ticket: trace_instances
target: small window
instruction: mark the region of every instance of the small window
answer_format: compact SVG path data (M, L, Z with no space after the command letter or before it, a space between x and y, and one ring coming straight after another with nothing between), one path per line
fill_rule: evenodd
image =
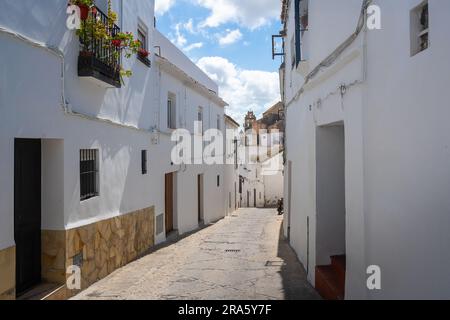
M139 42L139 47L137 56L139 60L149 67L151 66L150 60L148 58L149 54L148 49L148 32L146 27L141 24L139 24L137 34L137 39Z
M99 195L99 185L98 154L98 150L92 149L84 149L80 151L80 200L83 201L95 197Z
M309 0L295 0L295 36L294 45L290 45L295 47L294 55L295 59L292 60L292 67L296 66L297 67L301 61L307 60L307 43L306 38L308 29L309 19Z
M221 130L221 116L219 115L217 115L217 130Z
M429 48L429 18L428 1L425 1L417 7L412 10L410 14L411 44L411 57Z
M170 93L169 93L168 97L167 106L167 125L169 129L176 129L176 97L174 94Z
M199 106L197 116L198 125L199 125L197 134L202 135L203 133L203 108Z
M147 37L146 33L143 28L139 27L138 30L138 40L140 45L140 49L148 50L147 49Z
M148 173L147 160L147 150L142 150L141 155L142 174L145 175Z
M217 187L220 187L220 175L218 175L217 178Z

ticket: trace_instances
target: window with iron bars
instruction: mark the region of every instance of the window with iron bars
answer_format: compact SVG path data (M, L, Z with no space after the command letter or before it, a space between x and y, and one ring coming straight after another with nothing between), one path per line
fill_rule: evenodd
M147 154L147 150L142 150L141 153L141 160L142 174L145 175L148 173L148 165Z
M83 201L95 197L99 195L99 181L98 150L94 149L81 149L80 152L80 200Z
M299 63L307 59L307 50L305 40L305 34L308 30L308 14L309 0L295 0L295 36L294 34L295 40L294 39L295 47L295 51L294 59L292 59L292 66L298 67Z

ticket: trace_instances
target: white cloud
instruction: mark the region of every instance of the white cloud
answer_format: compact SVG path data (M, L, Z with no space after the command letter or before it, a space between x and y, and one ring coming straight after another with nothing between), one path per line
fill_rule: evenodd
M168 11L169 11L174 4L175 4L175 0L156 0L155 3L155 11L156 15L163 15Z
M238 29L230 31L231 30L227 30L228 33L226 35L222 36L219 35L219 44L222 46L224 46L232 44L240 40L242 37L243 36L239 29Z
M181 32L181 28L184 26L180 23L179 23L175 25L173 29L175 30L175 36L174 38L171 34L170 36L170 40L176 45L180 48L184 47L186 45L187 41L187 40L183 34Z
M170 41L174 44L181 50L185 51L187 53L195 49L197 49L202 48L204 44L203 42L199 42L188 44L188 40L183 33L182 30L187 30L188 32L192 27L193 28L193 24L192 20L190 20L186 23L178 23L171 28L174 30L174 33L170 33L168 36ZM194 33L193 29L191 29L192 31Z
M222 57L203 57L197 63L198 66L215 81L216 81L220 88L220 96L231 105L227 112L238 121L242 123L246 112L251 109L259 115L271 106L280 100L279 83L279 78L278 73L255 70L247 70L239 68L228 60Z
M267 24L273 19L279 18L280 6L280 1L274 0L196 0L197 4L211 11L210 15L199 25L202 27L218 27L223 24L231 22L237 23L252 30Z
M193 19L192 18L187 21L189 22L184 23L183 26L185 30L192 34L195 34L196 33L194 27Z
M197 42L199 43L194 43L187 46L182 49L186 52L189 52L194 49L198 49L203 47L203 43L201 42Z

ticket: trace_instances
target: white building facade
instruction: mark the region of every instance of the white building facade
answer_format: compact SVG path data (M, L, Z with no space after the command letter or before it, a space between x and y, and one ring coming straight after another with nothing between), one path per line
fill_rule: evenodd
M337 257L346 256L342 292L335 292L334 298L358 299L429 298L450 298L450 254L444 248L450 241L450 201L448 195L450 188L449 149L450 137L447 85L450 81L450 46L446 32L450 9L450 2L413 0L401 1L373 0L330 1L284 0L282 16L285 28L281 34L284 41L284 63L280 70L283 97L286 108L287 155L285 189L285 233L306 269L311 283L323 289L322 267L334 267ZM380 270L381 289L377 281L375 288L367 286L368 270Z
M261 173L263 177L264 189L264 206L267 208L277 208L279 200L284 197L284 174L283 157L283 153L281 152L268 159L261 164Z
M264 208L265 204L265 196L264 177L262 174L262 168L261 163L249 163L241 166L240 170L241 184L241 199L240 206L244 208Z
M239 130L240 126L234 119L227 115L225 115L225 125L227 132L225 139L226 164L225 167L225 210L229 216L239 208L239 169L241 162L239 158L240 138Z
M279 200L283 198L284 194L284 181L283 158L283 153L279 153L261 162L251 163L241 165L239 170L241 181L241 193L240 206L246 208L276 208Z
M154 1L142 0L128 1L112 0L112 8L118 15L117 28L137 34L150 52L148 59L122 57L121 65L134 73L121 84L103 69L98 69L98 61L91 63L89 76L80 72L80 41L74 30L67 29L67 1L51 0L37 2L30 0L13 1L7 0L0 3L0 60L6 62L0 65L0 155L0 180L2 184L0 195L0 299L14 298L40 282L65 284L67 267L74 265L82 269L82 289L143 254L155 244L163 242L170 232L187 233L204 223L213 222L225 216L224 199L224 167L220 165L174 165L171 160L171 153L175 143L170 136L175 129L184 128L195 137L194 124L202 111L204 129L213 128L225 129L224 110L226 103L220 98L217 85L210 79L154 28ZM108 12L107 1L98 0L96 4L101 12ZM64 289L63 297L77 292ZM208 190L208 197L200 195L201 190Z

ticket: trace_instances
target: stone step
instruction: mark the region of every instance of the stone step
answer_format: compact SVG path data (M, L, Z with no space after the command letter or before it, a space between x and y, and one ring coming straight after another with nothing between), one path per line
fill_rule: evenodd
M331 257L331 264L335 271L338 277L339 285L339 286L344 287L345 287L346 267L346 256L344 255L337 255Z
M316 289L323 298L327 300L343 300L345 297L345 286L343 286L335 269L331 264L326 266L320 266L316 267Z
M33 288L24 294L22 295L17 298L19 300L44 300L44 298L48 296L53 292L58 289L61 285L53 283L42 283Z

